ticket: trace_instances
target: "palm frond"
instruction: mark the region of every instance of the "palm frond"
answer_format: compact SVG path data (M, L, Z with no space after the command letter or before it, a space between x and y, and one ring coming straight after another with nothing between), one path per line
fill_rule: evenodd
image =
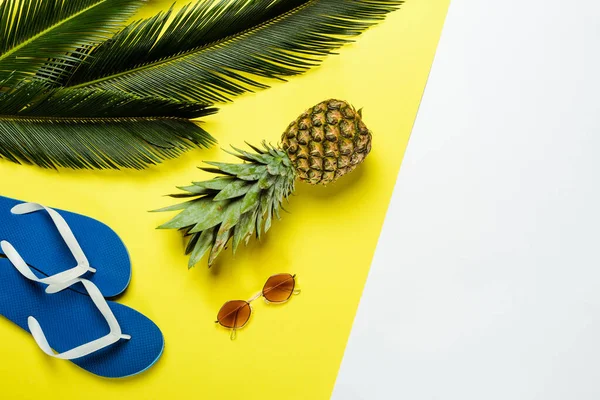
M148 94L177 99L210 102L228 101L233 96L258 88L269 87L258 77L278 79L299 74L316 65L327 55L400 6L404 1L398 0L210 0L187 5L169 22L171 10L130 25L113 38L91 51L89 56L63 84L74 87L115 89L140 95Z
M68 167L77 169L88 168L110 168L117 169L121 167L140 169L167 159L176 157L186 150L196 147L206 147L214 143L214 139L204 130L190 119L212 114L217 110L197 103L188 103L151 97L143 97L95 89L52 89L38 81L20 83L15 87L0 94L0 157L18 163L35 164L44 168Z
M79 62L76 52L78 49L97 44L109 38L121 28L123 24L143 2L139 0L6 0L0 3L0 81L8 82L9 75L14 82L27 76L33 75L39 67L52 60L44 69L43 79L53 81L63 68L71 66Z

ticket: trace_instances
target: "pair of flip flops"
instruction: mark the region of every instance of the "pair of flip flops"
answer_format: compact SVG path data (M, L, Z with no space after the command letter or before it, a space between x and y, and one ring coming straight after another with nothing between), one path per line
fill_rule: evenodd
M0 196L0 314L32 334L39 347L50 356L67 360L96 375L112 378L120 378L138 374L153 365L163 352L164 340L161 331L152 321L140 313L126 306L106 299L122 293L131 281L131 267L128 252L117 234L104 224L88 217L64 211L51 209L35 203L27 203Z

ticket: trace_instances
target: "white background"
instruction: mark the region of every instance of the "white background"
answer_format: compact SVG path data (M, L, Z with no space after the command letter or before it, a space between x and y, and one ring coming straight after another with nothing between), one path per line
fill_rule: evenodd
M425 94L406 154L333 396L335 400L374 399L458 399L463 400L524 399L600 400L600 3L595 1L521 0L453 0L451 5Z

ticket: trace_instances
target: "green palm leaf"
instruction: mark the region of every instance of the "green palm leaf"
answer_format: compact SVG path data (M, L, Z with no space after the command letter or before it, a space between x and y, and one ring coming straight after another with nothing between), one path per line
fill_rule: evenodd
M0 3L0 80L9 84L8 77L10 76L13 82L33 74L50 59L50 64L45 67L41 77L51 81L55 79L63 69L79 63L76 51L101 42L111 37L143 2L139 0L6 0Z
M140 95L149 94L164 97L205 102L227 101L233 96L257 88L267 87L258 77L279 79L301 73L318 64L322 58L404 3L398 0L212 0L186 6L169 22L171 10L159 14L152 18L134 23L119 33L114 38L91 51L89 56L63 84L73 87L115 89Z
M189 119L204 116L217 111L197 103L188 103L151 97L141 97L101 90L79 89L50 89L38 81L20 83L15 87L0 94L0 157L18 163L22 162L48 168L60 166L74 168L132 168L139 169L179 155L186 150L196 147L205 147L214 143L214 139L205 131Z

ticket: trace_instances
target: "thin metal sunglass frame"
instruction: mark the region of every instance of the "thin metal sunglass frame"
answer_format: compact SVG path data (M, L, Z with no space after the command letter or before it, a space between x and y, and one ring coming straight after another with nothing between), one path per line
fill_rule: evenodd
M231 329L230 340L235 340L237 333L236 331L246 326L250 320L254 311L251 303L259 298L263 297L267 304L282 304L286 303L291 299L292 295L297 295L301 293L301 290L297 288L296 274L289 274L293 282L293 287L288 297L281 301L272 301L268 300L265 294L288 281L282 282L266 291L263 285L263 289L248 300L232 300L225 302L219 311L228 303L234 301L241 301L246 303L250 310L250 314L244 324L238 327L235 326L237 322L237 315L241 307L224 316L226 317L232 314L230 313L236 312L236 316L234 320L233 327L230 327L223 324L218 319L214 322L227 329ZM266 286L270 279L281 274L275 274L268 278L264 285Z

